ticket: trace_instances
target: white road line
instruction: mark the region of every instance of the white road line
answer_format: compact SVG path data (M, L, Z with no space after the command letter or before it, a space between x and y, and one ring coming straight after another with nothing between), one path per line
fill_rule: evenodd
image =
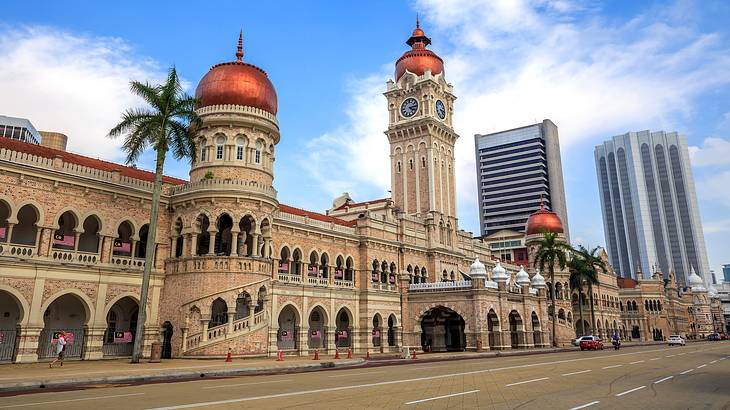
M675 376L669 376L664 378L663 378L654 382L654 384L658 384L671 379Z
M719 360L714 360L710 362L710 364L714 364Z
M703 364L699 366L698 365L697 369L704 368L702 367L706 367L706 364Z
M27 403L17 404L12 405L0 406L0 408L13 408L34 406L51 404L60 403L81 401L96 400L114 398L133 396L143 395L146 393L131 393L129 394L112 395L70 399L56 400L52 401L38 402Z
M404 379L372 383L357 385L351 385L303 391L299 391L261 396L242 397L233 399L207 402L202 402L156 408L151 410L172 410L228 404L251 401L318 393L325 392L348 390L362 388L376 387L389 385L441 379L469 375L481 374L499 371L559 364L592 360L596 359L592 357L581 357L571 359L557 360L496 368L476 370L467 372L452 373L408 379ZM661 351L665 349L655 349L651 350L612 355L611 357L624 356L649 353Z
M688 370L681 372L680 375L683 375L691 372L695 369L688 369Z
M567 376L579 374L590 372L593 371L589 369L587 370L579 371L563 374L560 376Z
M335 378L351 376L367 375L374 374L385 373L385 371L371 371L373 372L368 372L350 373L342 374L327 376L329 378Z
M644 361L645 360L641 360L639 361L635 361L628 364L634 364L643 363Z
M596 404L600 403L600 401L594 401L583 405L572 408L569 410L577 410L589 407Z
M652 361L660 360L660 358L651 358L653 359L649 359Z
M420 367L415 367L408 369L411 370L415 370L430 369L442 367L444 366L418 366Z
M441 396L424 399L408 402L404 404L409 405L410 405L419 403L447 398L458 396L475 393L481 391L479 390L474 390L470 391L458 393L457 393Z
M677 354L673 354L671 355L667 355L664 357L670 358L676 356L677 356Z
M512 386L524 384L534 382L545 380L549 379L549 377L545 377L541 378L529 380L518 382L507 384L506 383L506 387L510 387Z
M687 353L688 352L685 352L677 354L677 356L683 355ZM695 353L699 352L697 351L695 352L693 353Z
M615 368L623 366L624 365L619 364L617 365L613 365L604 367L601 369L608 369Z
M642 386L635 388L615 395L616 397L620 397L627 394L646 388L646 386Z
M285 379L281 380L277 380L257 382L242 383L236 384L217 385L213 386L203 387L203 389L214 389L232 387L244 386L253 385L267 384L293 381L293 379Z

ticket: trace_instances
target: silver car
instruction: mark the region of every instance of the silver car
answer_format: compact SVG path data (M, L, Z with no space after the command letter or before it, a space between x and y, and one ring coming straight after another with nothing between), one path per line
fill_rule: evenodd
M686 342L685 341L681 336L677 335L670 335L667 341L669 346L670 346L676 345L685 346Z

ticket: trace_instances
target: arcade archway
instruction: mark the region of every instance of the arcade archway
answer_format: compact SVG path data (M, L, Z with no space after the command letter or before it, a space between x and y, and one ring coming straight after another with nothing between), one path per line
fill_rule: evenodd
M55 357L55 343L61 330L66 332L67 345L64 353L66 358L78 358L82 357L86 328L86 324L89 319L90 310L85 301L75 294L67 293L58 297L49 304L44 313L44 327L40 335L38 346L38 359Z
M466 344L466 340L464 332L465 324L464 319L456 312L443 306L439 306L431 309L425 313L421 320L422 335L421 338L424 351L461 351L465 350Z

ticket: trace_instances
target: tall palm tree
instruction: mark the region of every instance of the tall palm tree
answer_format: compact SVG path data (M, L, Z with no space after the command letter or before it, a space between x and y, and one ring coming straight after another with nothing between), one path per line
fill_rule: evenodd
M561 270L566 268L567 253L573 249L566 243L558 239L558 234L551 232L543 232L543 237L537 244L538 249L535 257L534 266L544 272L546 268L549 275L550 284L551 302L550 309L552 313L552 346L557 347L556 327L555 306L555 293L554 272L556 264Z
M570 274L569 282L571 290L578 290L578 295L579 313L582 332L581 336L586 334L583 317L583 291L584 285L588 284L590 286L599 282L595 271L588 266L586 259L582 254L576 251L572 255L572 257L568 263Z
M187 159L193 162L195 157L194 131L201 121L195 111L197 100L183 92L176 70L173 66L169 71L165 83L157 85L135 81L130 82L131 91L143 99L148 107L125 110L121 121L109 132L108 137L115 138L124 135L123 150L127 153L126 164L135 164L142 153L149 147L156 151L156 164L150 218L143 276L137 325L131 362L138 363L142 354L142 345L146 315L147 296L152 267L154 263L156 236L164 163L167 154L170 150L176 159Z
M594 280L587 282L588 286L592 325L592 330L596 328L595 321L595 316L593 292L593 286L601 287L598 278L599 271L603 272L607 272L607 268L605 263L597 254L600 248L596 247L589 250L580 244L575 252L578 256L583 259L583 264L588 276L593 278Z

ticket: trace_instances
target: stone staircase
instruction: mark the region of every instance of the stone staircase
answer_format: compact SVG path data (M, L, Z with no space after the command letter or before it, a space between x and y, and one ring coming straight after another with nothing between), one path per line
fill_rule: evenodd
M262 311L237 320L207 329L207 331L186 336L183 352L184 355L191 354L201 349L232 339L241 337L256 331L268 325L266 309Z

